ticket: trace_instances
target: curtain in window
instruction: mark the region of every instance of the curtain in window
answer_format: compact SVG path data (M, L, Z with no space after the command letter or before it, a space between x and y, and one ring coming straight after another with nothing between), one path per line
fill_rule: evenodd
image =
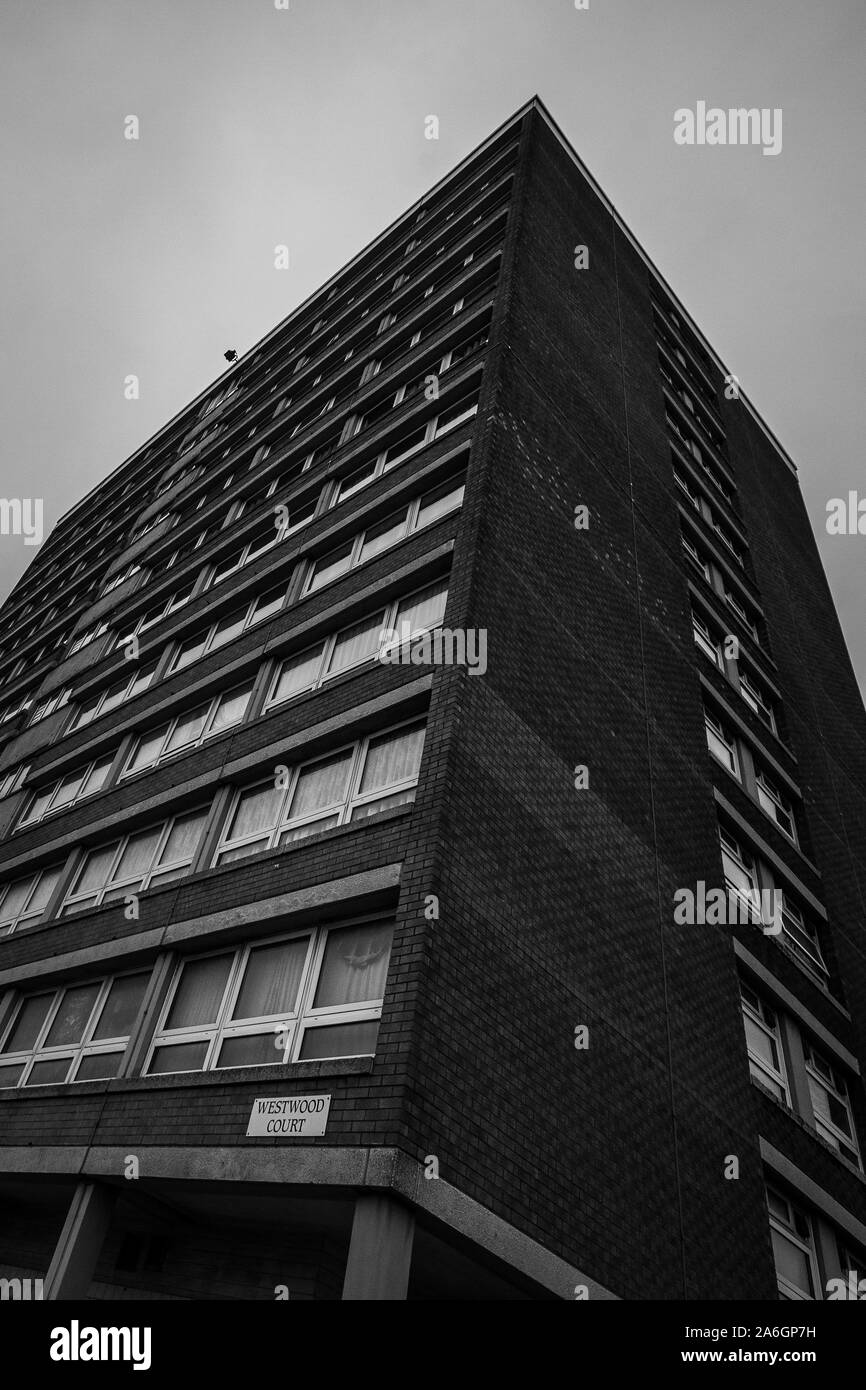
M222 697L215 712L210 726L209 733L213 733L237 723L243 718L251 691L251 686L232 692Z
M165 750L167 752L184 746L195 741L202 732L209 707L209 702L179 718L173 730L168 739Z
M380 612L375 618L362 621L343 631L337 637L328 668L330 673L335 673L367 658L372 656L378 649L384 614Z
M314 1008L379 1000L383 997L393 931L393 927L386 923L330 931L314 1001Z
M401 538L405 532L407 516L405 511L390 517L367 530L359 557L360 563L382 552Z
M424 741L424 726L419 726L394 734L384 735L370 741L360 788L361 794L394 784L417 775Z
M232 824L229 839L235 840L258 833L264 835L269 833L275 826L283 793L270 784L243 791L239 801Z
M312 652L304 653L285 662L282 666L272 699L276 701L287 699L293 694L310 687L318 676L322 658L322 644Z
M179 982L165 1025L167 1030L185 1027L203 1026L215 1023L234 957L232 952L224 955L184 963Z
M43 1046L47 1047L65 1045L80 1042L96 1001L100 986L94 983L65 990L59 1008L51 1025Z
M114 842L108 846L93 850L88 855L81 874L74 890L76 894L96 891L105 883L114 855L117 849L118 842Z
M285 1013L290 1015L296 1011L298 991L309 944L309 936L301 939L253 949L248 958L242 983L232 1013L234 1020L264 1017Z
M106 759L99 763L95 764L81 789L83 793L92 794L98 791L104 783L112 763L114 759Z
M60 868L54 868L42 871L32 897L27 907L28 916L42 911L46 905L60 877ZM5 903L3 911L5 912Z
M199 810L176 818L160 857L159 864L182 863L189 862L195 853L206 812Z
M311 814L318 810L336 804L345 797L349 771L354 754L350 751L333 758L328 759L303 769L300 774L292 798L289 820Z
M311 591L321 587L345 572L349 567L352 547L348 546L339 551L330 554L316 561L310 587Z
M247 609L236 611L218 623L211 642L211 649L215 649L230 641L244 629Z
M789 1283L804 1293L805 1297L810 1300L814 1297L809 1259L807 1254L773 1227L771 1234L777 1273Z
M162 750L168 726L163 726L152 734L143 737L135 751L130 764L130 770L135 770L152 764Z
M121 854L119 862L112 875L112 881L132 879L139 880L151 866L160 834L160 826L131 835Z
M399 605L395 621L395 627L399 635L403 624L408 624L412 633L421 629L436 627L443 619L447 597L447 587L437 586L426 590Z

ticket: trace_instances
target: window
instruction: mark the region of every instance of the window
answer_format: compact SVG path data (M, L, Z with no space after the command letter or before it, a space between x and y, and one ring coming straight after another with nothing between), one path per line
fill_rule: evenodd
M159 1074L259 1065L283 1065L298 1060L374 1055L394 927L390 923L372 922L303 932L207 956L193 957L179 965L158 1025L146 1073Z
M798 844L794 813L791 803L778 786L763 769L759 768L756 773L756 786L759 803L764 811L794 844Z
M752 676L750 672L743 669L742 662L738 669L740 694L747 704L772 731L776 733L776 722L772 704L765 693L760 683Z
M749 907L749 920L759 924L761 919L760 906L760 888L756 864L754 860L735 837L721 827L719 831L724 874L727 886L737 899Z
M82 799L99 791L104 784L113 761L113 755L94 761L44 788L34 791L17 823L17 828L35 824L48 815L67 808Z
M419 723L364 738L325 757L290 768L285 788L273 779L238 791L213 862L218 865L294 842L311 834L397 806L413 802L424 739L424 725Z
M675 468L674 471L674 478L679 487L686 497L693 508L700 512L701 510L701 501L699 492L697 490L686 476Z
M800 960L813 973L817 973L823 982L828 976L829 972L822 954L817 932L787 891L783 891L781 916L782 938Z
M62 865L43 869L0 885L0 936L10 934L17 929L34 925L41 920L53 892L59 880Z
M406 598L395 601L365 618L342 629L302 652L283 661L275 673L266 704L268 708L316 687L326 680L377 657L383 647L383 641L396 632L401 642L412 636L439 626L443 618L447 596L447 585L440 582Z
M748 630L753 639L758 643L759 637L756 620L727 583L724 585L724 596L726 601Z
M786 1073L778 1016L753 989L741 982L740 987L742 1008L751 1076L769 1090L780 1100L790 1107L791 1103Z
M16 792L23 784L29 771L29 765L22 765L0 776L0 800Z
M174 880L187 873L197 850L208 808L200 808L89 850L65 899L61 911L63 915L90 909Z
M174 754L178 754L241 722L245 715L252 689L251 682L226 693L222 693L179 715L136 740L122 773L123 777L151 768Z
M772 1242L780 1297L785 1301L814 1300L820 1296L820 1282L811 1220L807 1214L776 1189L767 1187L767 1196Z
M313 561L304 592L310 593L337 579L351 569L380 553L410 534L433 522L462 505L465 486L462 476L455 476L368 529L334 550Z
M710 625L699 615L693 611L692 615L694 639L699 648L713 663L720 670L725 671L725 666L720 639L714 635Z
M32 725L47 717L58 709L64 707L69 701L71 690L67 687L56 691L36 704L32 710L28 723Z
M287 591L285 584L279 588L272 590L235 609L209 627L182 641L173 655L168 668L170 672L179 670L231 641L246 629L271 616L283 606Z
M212 587L240 569L279 542L308 524L314 517L318 503L318 491L314 496L301 499L294 499L289 503L277 505L274 511L261 520L248 541L230 552L218 561L208 581L208 587Z
M187 604L192 596L194 581L186 584L180 589L171 594L160 599L143 612L127 636L119 639L118 645L122 645L130 640L130 636L136 636L159 622L164 618Z
M858 1168L862 1168L847 1084L837 1067L833 1066L813 1044L804 1040L804 1054L815 1127L819 1135Z
M56 990L23 996L0 1046L0 1087L23 1087L116 1077L149 979L148 971L62 987Z
M723 723L712 711L705 707L704 711L707 742L709 750L735 777L740 778L737 750L734 737Z
M102 591L103 595L112 591L140 571L140 567L136 562L127 566L105 582L102 587Z
M101 715L117 707L147 689L151 682L156 668L155 662L137 672L124 676L76 708L69 726L70 731L85 726Z
M735 542L728 530L714 517L712 522L713 528L736 562L740 567L744 567L744 560L742 552Z

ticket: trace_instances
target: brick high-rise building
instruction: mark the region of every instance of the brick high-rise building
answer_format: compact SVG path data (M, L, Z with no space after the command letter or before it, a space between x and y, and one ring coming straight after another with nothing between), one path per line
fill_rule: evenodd
M532 101L62 519L2 609L0 795L0 1276L44 1279L46 1298L565 1299L823 1299L829 1280L866 1265L864 1181L866 721L792 463L750 404L725 387L726 370L538 101ZM688 892L724 899L721 920L683 922ZM772 910L729 911L763 889Z

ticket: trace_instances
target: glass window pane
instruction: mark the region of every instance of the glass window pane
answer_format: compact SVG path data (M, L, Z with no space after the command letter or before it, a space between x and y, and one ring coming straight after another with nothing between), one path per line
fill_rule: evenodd
M24 1063L18 1063L16 1064L0 1066L0 1088L13 1086L17 1085L23 1070Z
M142 737L134 751L128 767L131 771L152 765L158 757L162 749L168 726L164 725L153 733Z
M376 469L376 458L355 470L344 478L340 484L338 492L333 505L337 504L364 486L374 478Z
M300 772L292 798L288 819L295 819L340 802L345 797L349 772L353 758L353 750L306 767Z
M376 1019L363 1022L322 1027L308 1027L305 1031L299 1059L314 1059L369 1055L374 1055L379 1024Z
M156 667L153 665L146 668L136 675L130 686L127 698L131 698L146 689L149 685L151 681Z
M179 648L173 664L173 669L180 669L198 659L203 653L207 634L199 634L198 636L186 640Z
M347 571L350 564L352 546L348 545L319 559L315 563L309 587L311 591L323 586Z
M214 649L234 639L244 629L247 609L237 610L220 621L217 625L210 644L210 649Z
M220 1049L216 1067L233 1067L257 1065L280 1064L284 1058L284 1047L277 1047L277 1032L272 1032L224 1039Z
M379 613L374 618L365 620L343 630L337 637L328 666L328 674L333 674L368 658L378 651L383 623L384 613Z
M147 972L123 977L114 980L110 987L109 993L92 1036L96 1039L127 1037L134 1022L150 976Z
M178 718L177 722L168 739L165 751L168 752L194 742L199 736L203 730L210 704L209 702Z
M269 617L282 608L285 598L285 588L272 591L256 600L255 606L249 622L256 623Z
M165 1025L166 1029L214 1024L223 997L233 959L233 952L218 956L184 963L179 981Z
M160 866L173 865L190 862L195 854L206 812L196 811L176 818L170 831L164 847L159 857Z
M60 868L45 869L41 874L35 889L27 905L26 916L40 915L46 906L60 877Z
M11 920L18 917L24 908L34 882L34 875L28 875L27 877L13 881L9 885L0 907L0 920Z
M100 790L105 781L114 758L109 758L95 764L86 778L80 792L85 795L91 795Z
M130 836L121 853L118 864L112 874L112 883L133 878L140 879L150 866L161 834L161 827L157 827L138 832Z
M126 694L128 683L128 678L124 678L123 680L115 683L106 690L100 713L104 713L118 706L123 701Z
M446 586L437 585L429 588L400 603L396 615L395 626L400 635L404 624L408 625L407 630L410 634L423 629L434 628L440 624L444 616L448 590Z
M52 785L47 791L36 793L31 805L28 808L20 823L25 824L40 819L46 810L54 794L54 789Z
M231 692L221 697L213 716L208 731L209 735L214 734L223 729L238 723L243 719L251 692L251 686L246 686Z
M59 783L52 807L58 808L71 802L79 791L83 781L83 772L78 772L63 778Z
M418 528L430 523L457 507L461 505L466 484L452 482L443 485L439 488L427 494L422 500L416 524Z
M767 1033L749 1018L745 1017L744 1022L749 1052L755 1057L759 1058L771 1069L776 1072L780 1071L777 1049L775 1042Z
M273 701L281 701L302 690L309 689L318 676L322 658L322 645L313 650L288 660L281 667L272 698Z
M25 1083L28 1086L64 1082L69 1071L72 1059L67 1057L38 1061L33 1066Z
M75 1082L102 1079L110 1079L117 1075L123 1055L123 1051L90 1054L82 1059L74 1078Z
M90 852L87 857L81 873L74 890L75 894L95 891L104 884L117 848L117 841L110 845Z
M338 824L339 820L338 814L330 814L303 823L281 833L278 842L280 846L317 834Z
M260 1018L283 1013L295 1013L298 991L310 938L305 938L252 949L247 960L242 983L232 1013L233 1020Z
M33 1046L46 1017L50 1005L55 997L52 991L44 994L31 996L23 1000L14 1025L0 1052L11 1053L30 1050Z
M268 834L275 827L284 792L271 783L246 790L241 795L232 822L228 840L236 840L254 834Z
M60 1046L80 1042L88 1022L101 987L97 982L86 985L70 987L65 990L59 1007L42 1047Z
M163 1074L175 1072L197 1071L202 1069L209 1043L202 1041L169 1046L161 1046L156 1049L148 1070L148 1074Z
M417 726L381 736L370 740L359 791L364 794L417 776L423 748L425 731L424 726Z
M393 931L391 924L373 924L330 931L328 937L314 1002L315 1008L379 1000L383 997Z
M364 535L364 539L359 556L359 563L375 556L397 542L406 532L406 511L397 514L390 516L383 521L369 528Z
M810 1265L807 1254L773 1227L771 1233L777 1273L793 1286L804 1293L810 1300L813 1296L813 1292Z
M354 823L362 819L377 815L392 808L413 803L415 798L415 788L411 787L394 793L366 801L354 806L350 815L350 821Z

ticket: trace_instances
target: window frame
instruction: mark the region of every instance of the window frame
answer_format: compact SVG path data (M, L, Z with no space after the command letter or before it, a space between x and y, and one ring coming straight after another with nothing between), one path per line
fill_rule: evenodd
M98 843L88 848L58 908L58 917L74 916L76 904L81 903L80 911L95 911L105 905L106 894L113 893L108 905L115 905L126 896L147 892L156 876L162 880L153 886L157 887L175 881L184 874L161 878L166 871L179 869L190 872L201 848L212 802L208 802L181 810L164 820L147 824L127 832L116 840ZM126 882L113 878L132 839L158 828L158 833L148 866L143 872L128 877ZM197 840L188 858L164 864L162 857L177 821L198 813L202 820ZM75 888L84 876L91 855L106 852L113 845L115 850L99 888L76 893Z

